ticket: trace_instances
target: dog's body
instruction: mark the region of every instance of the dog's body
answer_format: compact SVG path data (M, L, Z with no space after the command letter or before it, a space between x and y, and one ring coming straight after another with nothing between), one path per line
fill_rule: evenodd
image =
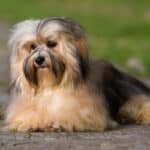
M150 89L142 83L134 78L120 71L106 61L93 61L88 58L88 55L86 39L82 28L77 24L65 18L46 18L46 19L34 21L33 20L22 22L16 26L10 40L10 46L12 50L11 61L11 79L13 87L12 95L13 99L12 103L9 105L6 116L6 124L9 129L14 129L20 131L88 131L102 131L106 129L115 127L117 125L116 121L125 123L132 122L140 124L150 124Z

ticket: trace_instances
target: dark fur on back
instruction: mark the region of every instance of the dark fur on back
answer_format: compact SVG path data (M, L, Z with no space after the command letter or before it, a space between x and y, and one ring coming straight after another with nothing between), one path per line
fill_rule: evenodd
M116 120L118 117L118 112L120 107L128 100L132 97L134 96L141 95L145 95L150 96L150 88L140 81L133 77L121 71L115 67L110 63L106 61L100 60L96 60L98 61L92 60L94 61L90 61L90 70L89 72L88 79L92 85L93 84L97 88L99 93L103 94L104 98L105 98L108 109L112 118Z

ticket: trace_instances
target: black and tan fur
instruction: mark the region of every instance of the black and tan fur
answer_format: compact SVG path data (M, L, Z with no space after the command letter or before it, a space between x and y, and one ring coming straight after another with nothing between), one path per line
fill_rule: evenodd
M45 131L103 131L110 128L116 127L117 123L127 123L150 124L150 88L143 84L142 82L119 70L110 63L102 60L93 60L88 57L88 48L85 34L81 26L66 18L53 17L35 21L31 20L20 23L16 26L10 39L11 59L10 67L11 69L11 81L13 86L12 95L12 102L9 106L6 115L6 125L8 129L15 129L19 131L36 131L38 130ZM39 56L44 57L44 63L41 65L37 65L36 60Z

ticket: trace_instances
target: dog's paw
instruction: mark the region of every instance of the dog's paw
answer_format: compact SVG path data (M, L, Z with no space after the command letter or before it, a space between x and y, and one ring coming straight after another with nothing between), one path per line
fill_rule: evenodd
M5 129L10 131L14 131L25 132L34 131L38 130L39 126L39 121L37 117L36 118L36 114L34 115L31 111L30 115L22 114L19 115L13 118L10 118L6 120L6 124Z
M144 104L142 108L139 112L139 113L137 121L138 124L149 125L150 125L150 102L146 102L148 103L145 103L145 106Z
M149 125L150 123L150 101L149 97L145 97L143 96L142 98L142 96L131 100L124 105L119 111L119 116L121 123L134 123L144 125Z
M15 132L28 132L35 131L39 128L36 127L38 126L31 123L27 122L16 121L16 122L9 124L4 128L5 130Z

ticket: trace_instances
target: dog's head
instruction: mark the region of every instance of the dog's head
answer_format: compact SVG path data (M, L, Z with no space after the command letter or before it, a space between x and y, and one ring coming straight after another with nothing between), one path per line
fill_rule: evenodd
M85 77L87 68L88 57L87 44L84 32L81 26L75 23L69 19L56 17L47 18L40 20L30 20L24 21L16 25L13 30L9 43L11 51L11 79L14 80L21 76L24 76L28 82L35 86L40 86L40 84L48 84L52 85L65 84L72 83L72 82L76 83Z

